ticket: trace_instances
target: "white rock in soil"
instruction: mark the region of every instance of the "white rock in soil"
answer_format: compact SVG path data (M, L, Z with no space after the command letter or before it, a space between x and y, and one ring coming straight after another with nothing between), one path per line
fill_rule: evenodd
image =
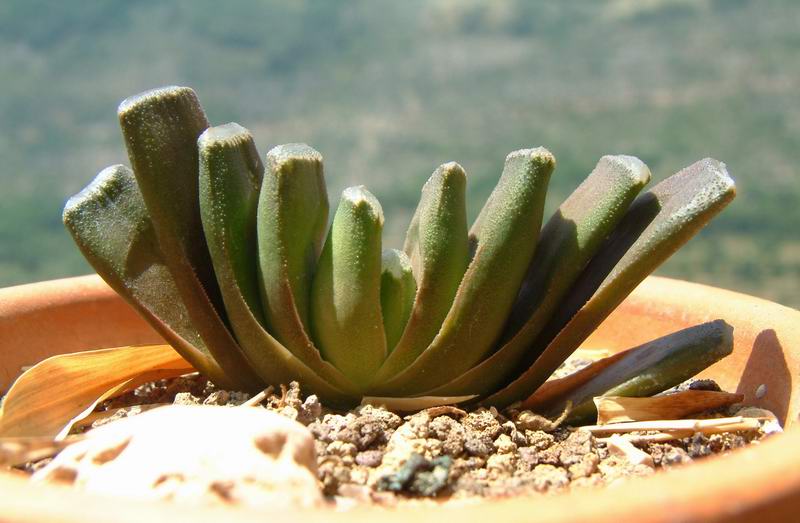
M628 439L615 433L607 439L607 447L610 454L624 457L632 465L643 465L654 469L654 462L652 456L633 445Z
M260 507L307 507L321 504L323 499L316 477L316 460L313 437L303 425L262 409L243 407L187 406L166 406L89 431L87 438L65 449L49 464L32 476L34 481L67 481L86 491L148 499L163 499L199 503L226 503Z
M743 407L736 412L736 416L740 416L748 418L759 418L761 421L761 431L767 435L784 432L775 414L769 410L756 407Z

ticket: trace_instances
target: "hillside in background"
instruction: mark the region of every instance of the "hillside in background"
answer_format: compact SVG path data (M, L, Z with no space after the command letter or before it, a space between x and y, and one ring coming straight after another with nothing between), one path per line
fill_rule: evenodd
M89 272L60 222L62 203L109 163L128 163L116 122L115 107L124 97L161 84L183 84L195 87L213 123L236 121L252 130L263 155L274 144L305 141L323 153L333 206L345 185L365 183L383 203L390 242L400 243L423 182L440 162L456 160L468 171L470 212L475 215L496 181L508 151L542 144L555 153L559 164L551 182L550 211L586 176L603 153L628 153L644 159L658 180L707 155L725 161L740 190L736 202L660 270L661 274L721 285L800 307L800 183L797 164L800 147L800 30L800 3L790 0L549 2L515 1L242 1L188 0L166 3L150 0L112 0L82 3L33 0L3 0L0 9L0 286Z

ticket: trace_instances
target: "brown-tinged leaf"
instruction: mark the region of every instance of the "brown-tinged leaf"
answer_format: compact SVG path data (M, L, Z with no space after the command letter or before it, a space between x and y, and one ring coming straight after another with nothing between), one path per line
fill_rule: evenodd
M562 378L547 381L528 398L523 402L522 406L535 412L550 411L553 404L565 397L571 392L586 384L614 363L625 357L629 351L635 349L629 349L598 360L583 368Z
M156 239L152 222L132 171L122 165L115 165L105 169L82 191L68 200L63 213L63 221L82 253L98 274L121 296L168 342L197 369L219 386L225 388L239 388L238 383L243 383L240 376L227 377L193 324Z
M148 91L123 100L118 109L119 121L133 171L165 264L183 301L192 324L225 375L225 382L234 382L239 389L254 391L264 387L231 333L204 235L199 202L199 154L197 140L209 124L196 95L191 88L171 86Z
M733 351L733 328L722 320L716 320L675 332L595 363L577 373L577 377L567 377L558 385L551 385L545 397L534 392L535 403L529 400L523 401L523 407L534 409L546 415L561 412L567 402L571 402L574 407L568 419L571 424L585 422L596 415L593 398L600 396L648 397L680 384Z
M718 391L694 390L687 390L665 395L641 398L617 396L597 397L593 399L598 412L597 424L602 425L610 423L633 421L644 421L664 419L676 419L707 410L722 408L743 401L745 395Z
M561 205L543 228L534 255L519 289L519 293L504 328L504 334L496 351L474 367L445 385L425 392L433 395L489 394L504 386L530 364L526 359L530 346L545 326L583 270L625 214L631 202L650 179L650 172L646 165L633 156L603 156L589 176Z
M167 344L94 350L55 356L38 363L18 378L9 390L0 412L0 437L63 437L74 423L91 412L99 401L148 381L181 375L193 371L193 367Z
M636 199L618 225L561 302L557 310L530 348L529 357L534 363L512 383L483 401L487 405L503 407L534 391L545 382L552 373L628 295L640 282L693 236L735 197L735 185L723 163L707 158L689 166L663 181Z

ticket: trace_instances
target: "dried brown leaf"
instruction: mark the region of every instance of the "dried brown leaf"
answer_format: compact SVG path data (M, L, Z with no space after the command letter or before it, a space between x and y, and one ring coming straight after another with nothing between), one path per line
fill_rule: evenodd
M149 381L177 376L194 371L193 367L168 345L151 345L147 346L131 346L90 351L54 356L39 363L21 375L11 387L0 411L0 437L48 437L58 439L65 436L73 424L91 413L100 401Z
M719 391L695 390L688 390L660 396L648 397L633 397L611 396L593 398L598 412L597 425L633 421L645 421L667 419L679 419L689 415L708 410L716 409L742 402L744 398L743 394L738 394Z

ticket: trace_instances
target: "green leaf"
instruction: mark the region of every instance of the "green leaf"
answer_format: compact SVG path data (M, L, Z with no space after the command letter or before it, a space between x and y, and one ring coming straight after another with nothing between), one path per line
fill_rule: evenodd
M382 209L376 198L361 185L344 190L319 262L312 286L311 311L312 336L324 358L332 363L359 386L364 386L371 381L386 356L387 350L380 305L381 261L381 237L384 219Z
M214 382L225 388L248 388L258 384L241 381L242 377L232 375L230 381L211 355L193 325L166 264L155 237L153 226L132 172L124 165L115 165L105 169L82 191L68 200L63 213L63 221L82 253L99 275L121 296L137 310L148 323L172 345L178 353Z
M199 208L198 189L198 163L197 138L209 125L193 90L183 87L167 87L146 92L127 99L120 104L118 114L129 157L157 239L165 261L193 324L211 353L229 378L257 382L256 376L230 332L224 320L225 314L204 237Z
M506 327L504 344L488 358L451 382L430 392L434 395L489 394L504 384L518 368L527 350L577 278L605 239L619 222L638 193L649 182L650 172L646 165L636 158L628 156L604 156L586 179L557 210L543 229L533 258Z
M329 206L323 173L322 156L306 144L287 144L273 148L267 155L267 167L258 202L258 252L261 291L268 330L285 346L306 364L320 360L320 354L309 338L309 304L311 283L326 231Z
M523 408L530 408L544 415L556 415L564 410L568 401L575 406L570 412L567 422L572 424L590 421L597 412L593 398L600 396L646 397L660 393L689 379L731 353L733 349L733 327L722 320L716 320L684 329L625 351L623 356L585 382L571 390L564 391L556 397L549 397L547 402L538 401L535 394L523 403Z
M397 374L411 364L430 344L438 332L451 306L469 261L465 197L466 175L462 167L452 161L437 168L422 189L422 195L407 234L404 249L411 261L412 268L418 287L410 318L400 340L384 362L375 379L375 383L382 383Z
M276 385L294 380L302 382L305 389L339 405L347 404L355 400L356 392L337 389L338 382L347 383L343 376L330 365L317 358L317 367L327 374L324 378L305 365L268 333L259 320L261 310L257 279L256 212L263 171L252 137L247 130L235 123L207 129L198 139L200 173L199 182L199 198L202 221L217 278L233 330L249 361L264 382Z
M472 231L476 250L457 292L454 302L433 342L407 369L385 383L378 383L375 388L378 394L407 395L427 391L455 378L479 362L490 352L501 333L533 254L539 234L547 185L556 162L552 154L544 148L515 151L508 155L503 173Z
M713 159L704 159L676 173L636 199L614 232L604 243L568 294L557 311L532 346L530 352L535 361L521 376L502 390L486 399L485 403L501 407L527 396L537 389L580 344L627 296L640 282L703 227L735 197L735 185L723 164Z
M381 309L386 340L387 350L391 351L399 340L408 322L414 302L416 291L416 285L409 258L404 252L394 249L383 250L382 261L381 286Z

